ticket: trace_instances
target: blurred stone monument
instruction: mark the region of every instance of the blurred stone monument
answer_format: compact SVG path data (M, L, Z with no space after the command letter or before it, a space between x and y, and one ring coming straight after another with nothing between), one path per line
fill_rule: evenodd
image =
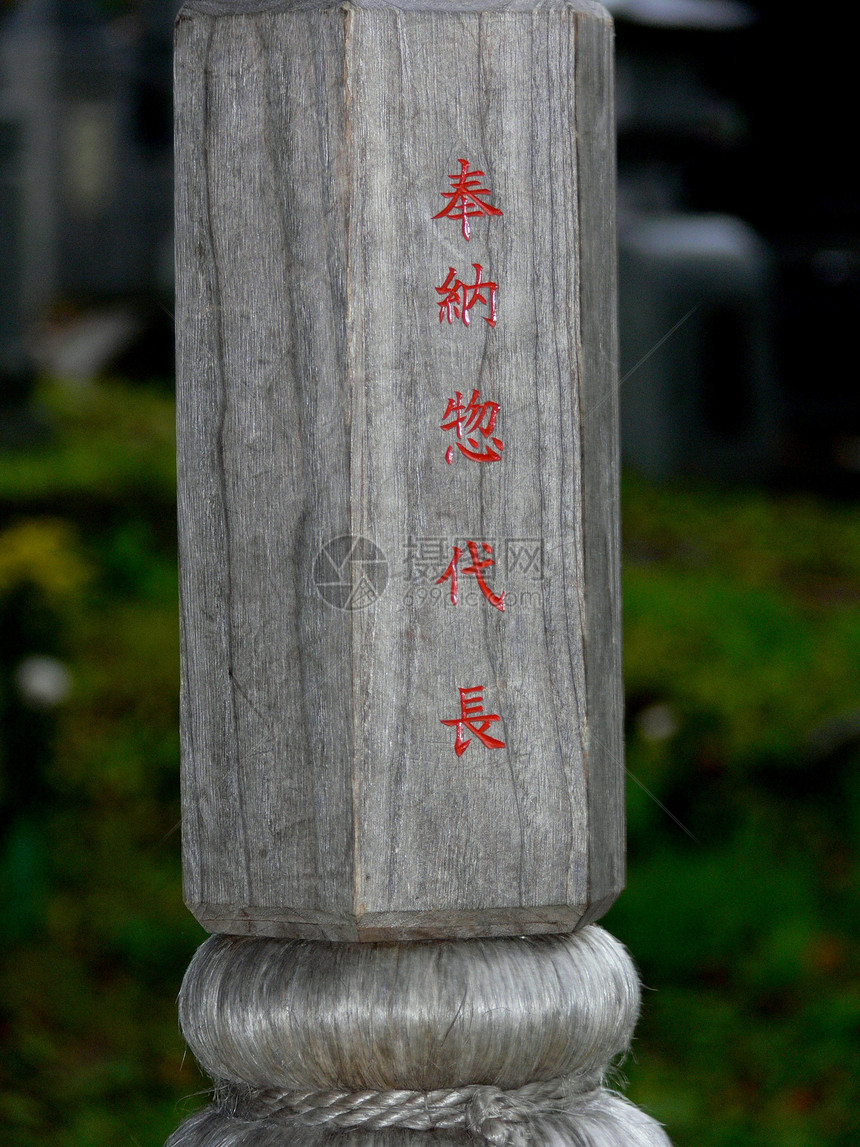
M740 478L765 474L774 464L778 445L779 410L772 372L769 339L770 257L765 243L745 222L730 216L675 213L626 219L619 243L620 323L622 334L622 415L622 436L627 459L642 472L657 478L686 473Z
M745 128L741 110L712 86L702 65L705 41L730 37L752 22L754 13L734 0L615 0L608 5L617 19L617 109L619 140L619 276L622 448L627 465L657 479L685 474L727 478L763 477L775 469L778 462L782 413L773 371L770 327L773 292L772 255L765 240L746 222L730 214L698 210L690 190L691 157L706 151L712 157L726 158L743 140Z
M0 269L0 407L0 445L15 441L25 429L21 422L29 390L29 362L24 347L20 284L21 274L20 229L20 126L0 102Z
M14 229L19 268L17 309L24 329L31 330L57 300L100 306L152 291L171 292L172 155L170 145L170 34L174 4L159 0L141 8L135 16L108 20L84 0L21 0L0 24L0 91L7 121L14 123L17 209L5 227ZM128 336L129 322L118 322L115 311L90 337L93 354L103 353L102 347Z

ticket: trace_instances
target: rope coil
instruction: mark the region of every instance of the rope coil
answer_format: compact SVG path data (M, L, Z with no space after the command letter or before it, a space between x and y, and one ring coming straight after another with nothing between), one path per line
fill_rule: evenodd
M396 1127L419 1131L464 1129L477 1141L497 1147L519 1147L527 1142L526 1127L533 1117L550 1113L564 1113L599 1094L601 1081L564 1078L533 1082L511 1091L488 1085L475 1085L429 1091L400 1090L378 1091L323 1091L289 1092L272 1090L252 1092L224 1083L216 1090L216 1103L224 1115L242 1120L293 1120L307 1127L374 1130Z
M632 961L621 943L593 924L571 935L386 944L337 943L213 936L197 951L179 995L182 1030L191 1049L216 1086L213 1104L190 1117L169 1140L168 1147L330 1147L420 1147L422 1137L440 1147L670 1147L660 1125L603 1084L612 1063L629 1049L639 1004L639 984Z

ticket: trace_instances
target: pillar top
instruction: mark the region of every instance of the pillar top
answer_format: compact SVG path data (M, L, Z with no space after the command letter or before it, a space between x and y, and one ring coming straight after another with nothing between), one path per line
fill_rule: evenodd
M611 18L606 8L595 0L345 0L248 0L186 0L177 16L179 20L201 16L213 17L273 14L322 9L394 9L412 12L443 12L448 14L485 12L515 12L572 10L607 20Z

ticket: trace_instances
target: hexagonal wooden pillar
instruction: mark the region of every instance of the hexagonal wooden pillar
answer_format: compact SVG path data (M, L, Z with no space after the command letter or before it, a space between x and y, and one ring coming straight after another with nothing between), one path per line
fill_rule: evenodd
M180 511L182 579L184 856L187 902L206 929L224 933L337 940L488 936L568 931L606 910L624 884L618 576L612 129L610 21L591 0L560 4L470 2L337 5L257 4L254 14L223 15L244 5L195 0L180 15L177 31L177 152Z

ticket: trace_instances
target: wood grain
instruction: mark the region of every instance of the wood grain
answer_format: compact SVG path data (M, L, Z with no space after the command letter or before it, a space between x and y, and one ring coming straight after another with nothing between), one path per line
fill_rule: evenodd
M606 909L623 885L623 774L620 723L611 58L611 26L603 10L589 3L554 8L473 10L343 6L217 18L186 9L177 27L177 286L183 659L182 734L186 898L201 923L213 931L355 940L565 931ZM387 557L388 585L375 603L356 610L334 608L316 587L315 559L326 544L343 535L370 539ZM490 465L444 454L454 437L440 428L449 398L475 390L498 405L503 457ZM465 278L476 262L499 286L496 328L477 305L470 324L440 322L437 289L452 266ZM460 157L481 171L502 216L473 219L469 243L453 219L435 219ZM483 571L492 590L507 593L503 613L461 572L459 605L436 582L457 543L491 544L495 565ZM459 715L458 687L481 686L504 750L474 743L459 757L446 719ZM441 566L409 560L435 546L447 555ZM522 553L542 546L543 562L527 569Z

